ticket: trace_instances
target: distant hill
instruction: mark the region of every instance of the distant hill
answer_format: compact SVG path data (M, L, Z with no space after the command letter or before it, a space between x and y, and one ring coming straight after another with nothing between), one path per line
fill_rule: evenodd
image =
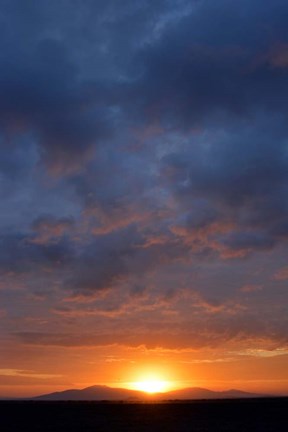
M143 393L139 391L132 390L120 388L113 388L106 386L95 385L95 386L88 387L80 390L74 389L42 395L41 395L32 399L41 400L95 400L93 401L108 400L114 401L123 400L127 401L130 400L143 400Z
M208 399L214 399L247 398L260 397L262 396L237 390L233 390L217 392L201 388L187 388L163 393L151 394L147 394L141 391L132 390L120 388L114 388L96 385L79 390L74 389L42 395L32 398L36 400L58 401L63 400L82 400L101 401L105 400L118 401L122 401L163 400L175 400Z
M244 398L261 397L261 395L245 392L238 390L233 389L226 391L214 391L202 388L186 388L178 390L172 391L166 394L165 395L165 399L170 399L174 400L179 399L179 400L202 399L217 399Z

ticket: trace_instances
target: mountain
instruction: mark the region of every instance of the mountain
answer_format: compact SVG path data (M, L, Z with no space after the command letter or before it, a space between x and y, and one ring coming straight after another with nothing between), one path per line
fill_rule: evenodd
M176 390L165 394L165 399L180 400L203 399L222 399L241 398L245 398L260 397L262 396L234 389L226 391L214 391L202 388L183 388L185 389Z
M139 391L132 390L120 388L113 388L106 386L96 385L94 386L88 387L80 390L76 389L67 390L62 392L57 392L38 396L32 399L37 400L92 400L96 401L105 400L117 401L122 400L126 401L131 400L140 400L147 399L143 393Z
M52 393L38 396L32 399L37 400L49 400L53 401L68 400L82 400L101 401L105 400L118 401L131 401L154 400L160 401L163 400L175 400L208 399L220 399L245 398L262 397L258 395L237 390L231 390L219 392L201 388L187 388L163 393L149 394L139 391L120 388L113 388L106 386L102 386L96 385L79 390L75 389Z

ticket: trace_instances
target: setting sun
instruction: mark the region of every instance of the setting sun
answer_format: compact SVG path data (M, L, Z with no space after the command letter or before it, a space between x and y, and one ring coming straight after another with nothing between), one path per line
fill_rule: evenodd
M151 372L142 370L139 374L136 375L133 381L131 380L129 384L129 388L135 390L142 391L150 394L157 393L165 392L171 390L171 382L167 380L165 375L167 371L155 371Z
M154 379L147 379L145 380L133 383L133 385L134 389L146 392L147 393L151 393L164 392L168 390L169 386L169 384L165 381Z

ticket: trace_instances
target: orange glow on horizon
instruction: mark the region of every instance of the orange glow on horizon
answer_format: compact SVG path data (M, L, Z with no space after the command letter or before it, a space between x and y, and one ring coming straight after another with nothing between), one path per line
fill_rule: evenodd
M171 380L167 379L168 371L164 369L159 370L152 368L147 370L143 369L135 375L135 378L125 385L126 387L132 390L136 390L151 394L158 393L162 393L167 392L175 388Z
M140 381L132 383L130 388L136 390L143 391L143 392L152 394L155 393L160 393L165 392L169 390L170 386L168 382L157 379L144 379Z
M288 385L287 354L271 356L270 351L265 355L233 355L232 350L229 346L215 354L215 350L203 349L198 351L180 350L176 351L152 350L145 350L141 347L131 348L112 346L86 350L75 348L76 357L67 362L67 351L48 347L41 354L43 359L41 370L34 361L35 348L28 347L29 359L22 359L18 350L13 352L14 358L19 358L19 366L13 370L2 369L0 392L0 397L31 397L71 388L80 389L95 385L104 385L114 388L123 388L140 391L149 398L153 399L154 395L186 388L200 387L215 391L225 391L233 388L258 394L288 395Z

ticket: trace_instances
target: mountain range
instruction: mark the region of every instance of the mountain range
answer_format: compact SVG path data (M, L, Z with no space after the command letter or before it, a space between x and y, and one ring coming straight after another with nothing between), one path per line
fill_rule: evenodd
M106 386L96 385L81 389L74 389L42 395L33 398L34 400L61 401L77 400L102 401L106 400L113 401L132 401L153 400L157 401L170 400L213 399L251 398L256 397L261 397L261 395L245 392L238 390L218 391L214 391L202 388L186 388L163 393L148 394L141 391L132 390L121 388L113 388Z

